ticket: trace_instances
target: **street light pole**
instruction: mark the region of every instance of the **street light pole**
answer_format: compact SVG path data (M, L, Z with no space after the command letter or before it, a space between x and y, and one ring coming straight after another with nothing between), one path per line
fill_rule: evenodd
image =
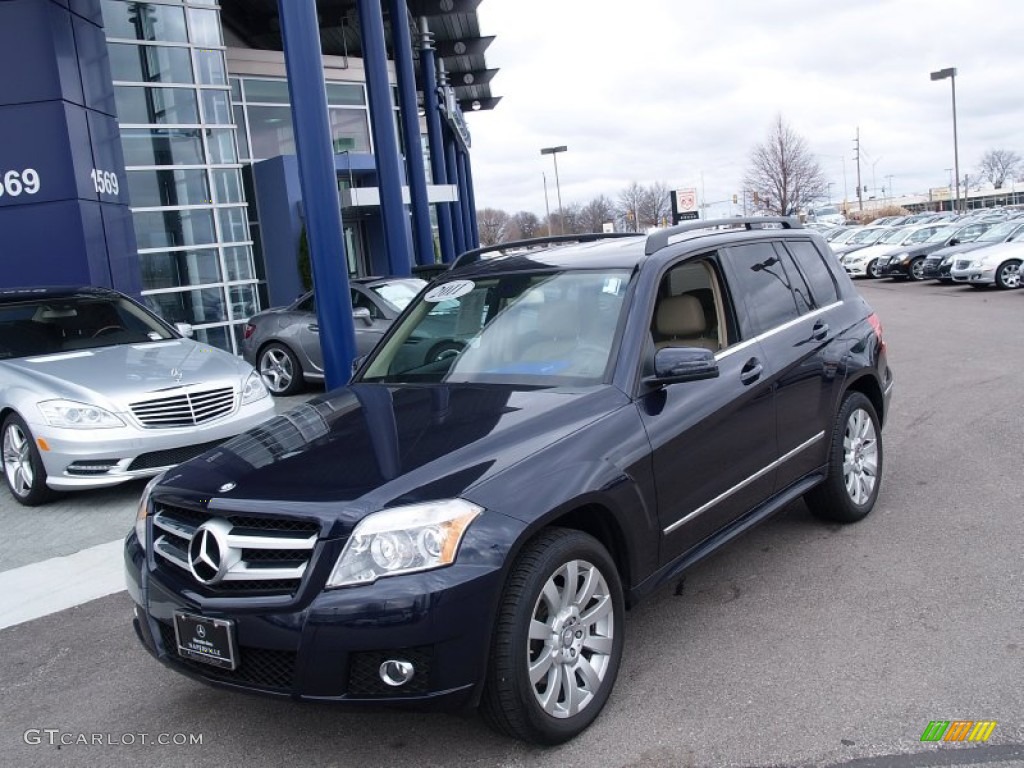
M542 155L551 154L553 159L556 182L556 191L558 202L558 206L560 222L560 233L564 235L564 217L560 192L560 187L557 163L557 153L568 151L566 145L560 146L543 148L539 151Z
M548 193L546 181L546 173L542 172L545 202L546 218L546 227L548 231L548 235L551 235L550 226L550 213Z
M956 203L955 210L959 211L960 207L960 185L958 151L957 120L956 110L955 79L957 71L955 67L951 67L929 73L932 81L947 79L951 80L952 107L953 125L954 149L954 163L956 190Z

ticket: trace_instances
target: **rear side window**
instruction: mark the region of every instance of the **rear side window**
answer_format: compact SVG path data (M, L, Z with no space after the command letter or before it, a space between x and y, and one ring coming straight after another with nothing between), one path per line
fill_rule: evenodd
M794 295L794 277L798 286L803 288L799 275L790 275L772 242L761 242L734 246L729 249L728 259L737 283L733 294L745 302L749 319L744 330L747 337L757 335L799 317L801 313Z
M834 277L831 271L818 250L810 241L788 241L786 245L811 291L814 301L819 308L838 301L838 293Z

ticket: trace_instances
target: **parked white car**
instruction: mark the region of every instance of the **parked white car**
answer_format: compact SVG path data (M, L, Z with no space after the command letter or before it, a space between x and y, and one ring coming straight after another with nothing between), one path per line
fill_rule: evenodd
M894 229L884 235L873 245L858 249L844 255L841 260L846 272L853 277L867 277L876 278L881 276L878 267L880 260L887 261L887 257L902 247L924 242L944 225L936 224L934 225L923 225Z
M982 288L993 284L1000 289L1015 289L1021 286L1021 266L1024 259L1024 243L1016 242L1007 242L994 245L958 256L953 262L950 274L954 282L969 284L973 287Z

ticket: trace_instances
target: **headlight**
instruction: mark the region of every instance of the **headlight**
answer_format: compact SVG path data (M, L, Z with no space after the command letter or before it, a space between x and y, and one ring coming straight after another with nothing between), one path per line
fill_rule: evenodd
M462 537L470 524L484 509L460 498L387 509L371 514L358 523L328 579L327 587L336 587L371 583L382 577L428 570L448 565L454 562Z
M909 259L911 255L907 252L902 252L895 254L891 257L890 261L895 262L906 263Z
M242 405L248 404L259 400L269 395L268 392L258 372L252 370L242 387L241 400Z
M140 498L137 510L137 516L135 526L136 535L144 551L148 549L148 542L146 532L146 520L149 510L149 501L153 489L164 477L167 472L163 472L149 481L145 487Z
M984 262L981 260L974 260L970 262L969 267L971 269L980 269L984 267Z
M65 400L51 400L38 403L38 406L49 426L84 429L124 427L124 423L119 417L104 409L96 406Z

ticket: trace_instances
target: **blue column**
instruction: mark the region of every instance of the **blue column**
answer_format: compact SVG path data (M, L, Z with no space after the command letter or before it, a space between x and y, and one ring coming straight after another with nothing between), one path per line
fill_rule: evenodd
M471 220L471 227L472 231L471 246L473 248L479 247L480 243L479 238L478 222L476 213L477 209L475 199L475 192L472 173L471 162L471 156L468 150L464 153L465 165L465 181L469 208L472 213Z
M420 135L411 39L406 0L389 0L389 10L391 21L393 53L397 78L402 129L406 151L406 165L411 204L413 232L416 249L416 263L422 265L434 263L435 259L429 212L426 179Z
M420 57L421 75L428 132L428 143L431 161L433 181L435 185L447 185L448 181L445 162L443 133L440 119L435 51L426 18L420 19L421 39ZM450 204L438 204L436 208L439 232L439 239L442 261L447 263L452 261L456 255L453 236Z
M383 21L380 0L357 0L372 130L386 248L390 274L410 276L412 249L408 219L402 197L402 178L389 83Z
M327 389L341 386L349 379L356 348L340 207L329 123L315 0L278 0L282 39L287 73L306 226L316 298L316 308Z
M456 184L460 199L451 205L453 220L453 236L456 253L460 254L468 249L465 237L465 228L461 201L463 192L459 177L456 155L456 139L451 134L451 128L447 127L444 133L445 158L446 172L450 183Z
M466 169L467 154L464 147L456 144L456 153L459 181L459 203L462 209L464 229L464 239L468 250L474 248L473 223L475 219L475 214L470 205L469 185Z

